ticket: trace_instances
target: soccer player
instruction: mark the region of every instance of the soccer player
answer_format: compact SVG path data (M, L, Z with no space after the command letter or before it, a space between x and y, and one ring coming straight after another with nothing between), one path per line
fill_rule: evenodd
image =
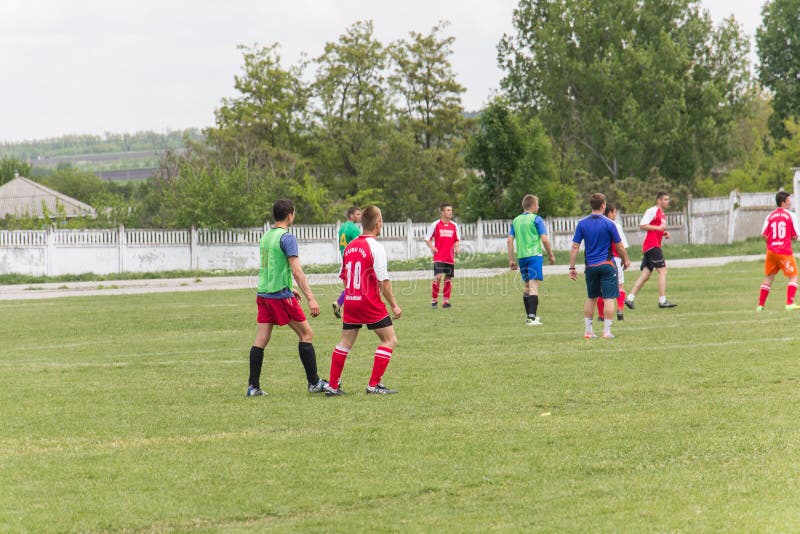
M452 280L454 276L454 260L459 251L460 234L457 224L452 221L453 215L452 203L442 203L440 207L440 219L430 225L424 241L433 253L434 267L434 280L432 284L432 300L431 307L435 309L438 305L438 296L443 283L443 303L442 308L448 308L452 307L450 300L452 289Z
M362 211L360 208L354 206L347 209L347 220L340 228L338 234L338 242L341 254L343 254L345 248L348 243L360 235L361 231L357 225L361 221ZM345 294L344 289L338 298L336 302L332 303L333 313L336 318L341 318L342 307L344 302Z
M543 264L542 247L546 251L551 265L555 263L555 259L551 246L544 221L537 213L539 208L538 197L528 193L522 200L523 213L519 215L513 220L507 241L509 266L512 271L519 269L524 286L523 293L523 299L526 316L526 325L531 326L542 324L538 315L538 293L539 285L543 278ZM516 240L516 255L514 244Z
M376 239L382 229L382 214L377 206L367 206L362 213L362 235L350 242L344 251L342 268L340 276L345 283L345 304L343 310L343 326L341 339L333 350L331 363L330 382L326 389L326 396L336 396L344 394L340 381L346 359L356 340L361 327L366 324L368 329L375 332L380 342L374 354L373 368L366 390L367 394L396 394L397 390L390 389L382 383L382 377L390 361L397 342L393 324L381 297L390 305L394 319L400 318L402 311L395 299L389 279L387 257L384 248Z
M775 195L777 208L766 217L762 230L762 234L766 243L765 276L760 289L757 311L762 311L775 277L779 270L790 280L787 287L785 310L800 310L800 306L794 303L798 285L798 269L792 248L792 240L797 239L800 232L797 219L789 210L791 206L791 198L788 192L780 191Z
M313 345L313 332L299 303L301 296L292 286L292 277L307 299L312 317L317 317L321 310L311 290L299 260L297 239L287 231L295 220L295 207L291 201L283 199L275 202L272 208L275 225L260 239L260 268L256 302L258 310L256 336L250 351L250 373L246 395L249 397L267 395L260 385L260 379L265 347L269 343L274 325L282 326L287 324L298 335L300 360L305 369L309 392L318 393L326 390L327 382L318 376L315 351Z
M663 210L668 207L670 198L666 192L657 192L656 204L645 212L640 222L640 229L645 230L646 235L642 245L642 249L644 254L640 268L642 272L624 301L626 306L631 309L635 308L634 300L638 292L651 275L653 270L658 271L658 289L659 295L658 308L674 308L678 305L668 301L666 297L666 288L667 268L662 249L662 239L669 239L669 233L666 229L666 217Z
M624 280L624 270L622 266L622 260L617 250L616 245L612 243L613 260L617 268L617 274L619 294L617 298L617 305L616 312L618 321L624 320L623 308L625 299ZM604 212L605 216L614 222L620 236L623 247L627 250L629 245L622 226L617 220L617 210L614 204L607 202ZM598 297L597 302L598 315L600 320L604 320L604 299Z
M610 317L613 313L615 301L618 296L617 268L613 260L612 245L615 246L620 256L623 269L627 269L630 263L616 226L613 221L604 216L605 204L605 196L599 192L590 196L591 214L578 222L572 242L570 253L569 275L572 280L577 280L576 260L582 241L585 247L585 278L587 290L587 299L584 306L585 339L597 338L593 331L592 321L594 309L598 298L604 299L604 322L603 337L607 339L615 338L611 331L612 321Z

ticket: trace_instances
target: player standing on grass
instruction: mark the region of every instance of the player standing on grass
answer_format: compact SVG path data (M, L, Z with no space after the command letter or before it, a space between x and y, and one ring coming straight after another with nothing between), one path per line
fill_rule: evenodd
M512 271L519 269L524 286L523 299L526 315L526 325L530 326L542 324L538 315L538 293L539 285L543 278L543 264L542 247L546 250L551 265L555 263L555 259L551 246L544 221L537 213L539 208L537 197L528 193L522 200L523 213L515 218L512 223L507 241L509 266ZM516 255L514 248L516 240Z
M605 308L603 337L607 339L615 338L611 331L612 321L608 316L613 313L615 300L618 296L617 268L613 260L612 245L615 245L620 256L623 269L627 269L630 263L616 226L613 221L604 216L605 204L605 196L599 192L590 196L591 214L578 222L572 242L570 253L569 275L572 280L578 279L575 265L581 242L585 245L585 278L587 290L587 297L584 307L585 332L583 337L590 340L598 337L593 331L592 321L597 299L603 298Z
M351 241L360 235L361 231L357 225L361 221L362 211L360 208L354 206L347 209L347 221L343 223L338 232L338 241L340 252L343 255L346 245ZM333 312L336 318L341 318L342 307L344 303L345 294L344 289L335 303L332 304Z
M672 308L677 306L666 299L666 288L667 268L662 249L662 239L669 239L669 233L666 229L666 217L663 210L668 207L670 198L668 194L662 191L657 194L655 205L647 210L640 221L640 229L646 231L646 235L642 245L643 257L640 268L642 272L624 301L627 307L631 309L635 308L634 301L636 294L650 277L654 268L658 273L659 308Z
M378 336L380 343L374 354L373 368L366 390L367 394L394 394L398 391L387 388L382 382L383 375L390 361L397 342L392 321L381 298L385 299L391 308L394 319L400 318L402 311L395 299L389 278L387 258L384 248L376 239L382 229L382 217L380 209L375 206L368 206L363 210L362 217L363 234L349 243L344 252L342 269L340 275L345 285L345 304L343 310L343 326L341 339L334 349L332 355L330 375L330 382L325 393L330 396L344 395L340 382L346 359L356 340L360 329L364 324Z
M296 238L287 231L295 220L295 209L291 200L277 200L272 208L275 225L260 239L260 263L257 296L257 333L250 351L250 373L246 395L249 397L267 395L260 387L260 378L265 346L269 343L274 325L282 326L288 324L299 337L299 355L306 372L309 393L318 393L326 390L327 382L318 376L315 351L312 343L313 332L299 303L301 296L292 286L292 276L307 299L312 317L319 316L320 309L309 286L298 257L298 246Z
M616 312L618 321L624 320L623 307L625 298L624 281L624 270L622 264L622 260L617 249L616 245L612 243L613 260L617 268L617 274L619 294L617 298L617 308ZM617 209L613 203L606 203L604 214L606 217L613 221L621 238L623 247L627 250L629 245L622 226L617 220ZM597 302L598 315L600 320L604 320L604 299L598 297Z
M797 220L789 210L791 206L791 198L788 192L781 191L776 194L776 201L777 209L770 213L765 220L762 230L762 235L766 242L765 277L761 285L757 311L762 311L776 274L780 271L790 279L787 288L785 310L800 310L800 306L794 303L798 285L798 269L792 248L792 240L797 239L800 232Z
M450 298L452 289L452 280L454 276L454 264L455 256L459 251L460 234L457 224L452 221L453 215L453 209L451 203L443 203L440 207L440 219L430 225L424 241L433 253L434 269L434 280L432 284L432 308L437 308L439 291L443 281L443 308L451 308Z

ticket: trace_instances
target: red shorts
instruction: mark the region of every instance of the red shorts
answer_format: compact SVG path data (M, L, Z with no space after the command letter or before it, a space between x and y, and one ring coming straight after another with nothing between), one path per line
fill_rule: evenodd
M299 303L295 297L282 299L271 299L257 296L257 305L258 309L257 320L258 323L268 323L280 326L287 325L290 321L301 322L306 321L306 317Z

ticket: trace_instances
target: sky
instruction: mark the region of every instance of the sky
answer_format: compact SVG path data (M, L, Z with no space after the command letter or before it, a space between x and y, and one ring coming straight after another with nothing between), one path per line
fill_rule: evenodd
M335 42L353 22L372 19L377 39L385 43L407 37L410 31L426 34L441 20L451 23L444 34L455 37L451 61L459 82L468 89L461 100L467 110L479 110L497 91L502 74L496 62L496 45L504 33L513 33L512 14L518 0L269 0L136 0L1 0L0 11L0 142L49 138L67 134L130 133L147 130L161 132L214 125L214 112L224 98L236 96L233 77L241 72L242 56L237 46L280 42L284 68L296 63L304 52L311 58L322 54L326 42ZM701 0L716 23L732 14L751 38L760 23L761 0Z

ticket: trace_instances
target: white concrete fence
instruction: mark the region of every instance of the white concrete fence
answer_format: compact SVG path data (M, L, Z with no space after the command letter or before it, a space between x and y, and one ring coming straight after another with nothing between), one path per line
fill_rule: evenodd
M136 229L67 230L54 228L43 230L0 231L0 274L59 275L91 272L99 274L130 272L152 272L178 270L254 270L258 268L258 242L268 226L257 228L218 230L193 228L172 230ZM774 207L774 193L732 194L728 197L690 200L688 211L667 213L667 225L671 235L670 243L728 243L760 234L762 220ZM323 225L296 225L290 230L299 240L301 260L306 264L333 264L339 261L337 238L340 223ZM391 259L414 259L431 255L423 240L429 224L409 221L384 223L381 240ZM505 252L510 220L479 220L478 222L460 224L463 254ZM555 250L568 250L579 217L545 219ZM620 219L632 247L641 244L643 233L637 228L642 214L621 214Z

